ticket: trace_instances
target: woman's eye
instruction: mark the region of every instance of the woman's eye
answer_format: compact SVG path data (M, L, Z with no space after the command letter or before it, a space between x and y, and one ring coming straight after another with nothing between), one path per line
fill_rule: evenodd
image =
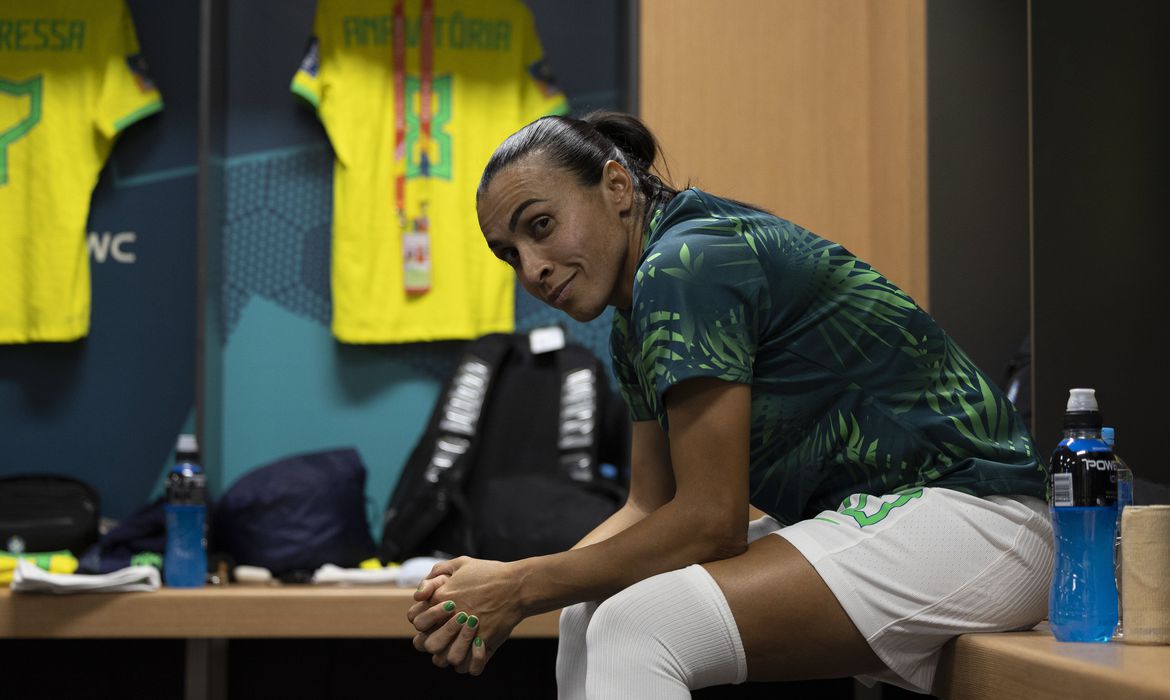
M518 253L515 249L508 249L501 252L500 257L506 263L514 267L518 262L519 258Z
M534 235L540 235L546 232L551 222L550 218L546 216L542 216L533 220L530 225L530 229Z

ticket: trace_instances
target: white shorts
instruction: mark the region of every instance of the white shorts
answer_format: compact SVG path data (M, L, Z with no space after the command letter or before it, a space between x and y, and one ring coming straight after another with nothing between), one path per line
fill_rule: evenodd
M1029 629L1045 617L1053 562L1052 530L1047 505L1040 499L1022 496L975 497L945 488L925 488L900 495L875 496L855 493L838 508L785 528L768 516L750 523L749 540L776 533L791 542L815 568L887 669L858 679L868 684L881 681L930 694L942 645L962 633Z

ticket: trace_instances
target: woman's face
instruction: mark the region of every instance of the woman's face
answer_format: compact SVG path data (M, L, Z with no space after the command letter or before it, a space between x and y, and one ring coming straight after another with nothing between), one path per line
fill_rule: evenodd
M496 174L477 204L479 223L492 253L513 267L523 287L533 296L583 322L597 318L609 304L625 309L629 306L639 238L634 232L637 224L631 220L634 201L629 173L614 160L606 164L600 184L585 187L569 172L547 165L540 155L520 159Z

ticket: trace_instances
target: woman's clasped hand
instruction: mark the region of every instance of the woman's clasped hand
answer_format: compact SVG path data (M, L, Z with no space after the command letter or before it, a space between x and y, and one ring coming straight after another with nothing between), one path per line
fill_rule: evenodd
M480 675L494 653L524 616L519 603L511 593L514 589L506 563L461 557L436 565L414 593L415 602L408 611L408 619L417 630L412 643L418 651L431 654L433 663L439 667L450 667L462 674Z

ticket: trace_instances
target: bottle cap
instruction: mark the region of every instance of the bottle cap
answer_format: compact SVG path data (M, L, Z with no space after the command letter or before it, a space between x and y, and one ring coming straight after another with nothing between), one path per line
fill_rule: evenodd
M177 441L175 451L176 462L199 462L199 452L198 443L195 435L191 434L180 434Z
M1115 443L1115 428L1107 426L1102 428L1101 431L1102 440L1111 447L1113 447Z
M1095 394L1095 389L1089 388L1075 388L1070 390L1063 422L1065 429L1084 429L1097 430L1101 428L1102 421L1097 400Z
M1092 411L1094 412L1099 410L1097 400L1095 396L1095 389L1089 388L1075 388L1070 390L1066 408L1066 412L1083 412Z

